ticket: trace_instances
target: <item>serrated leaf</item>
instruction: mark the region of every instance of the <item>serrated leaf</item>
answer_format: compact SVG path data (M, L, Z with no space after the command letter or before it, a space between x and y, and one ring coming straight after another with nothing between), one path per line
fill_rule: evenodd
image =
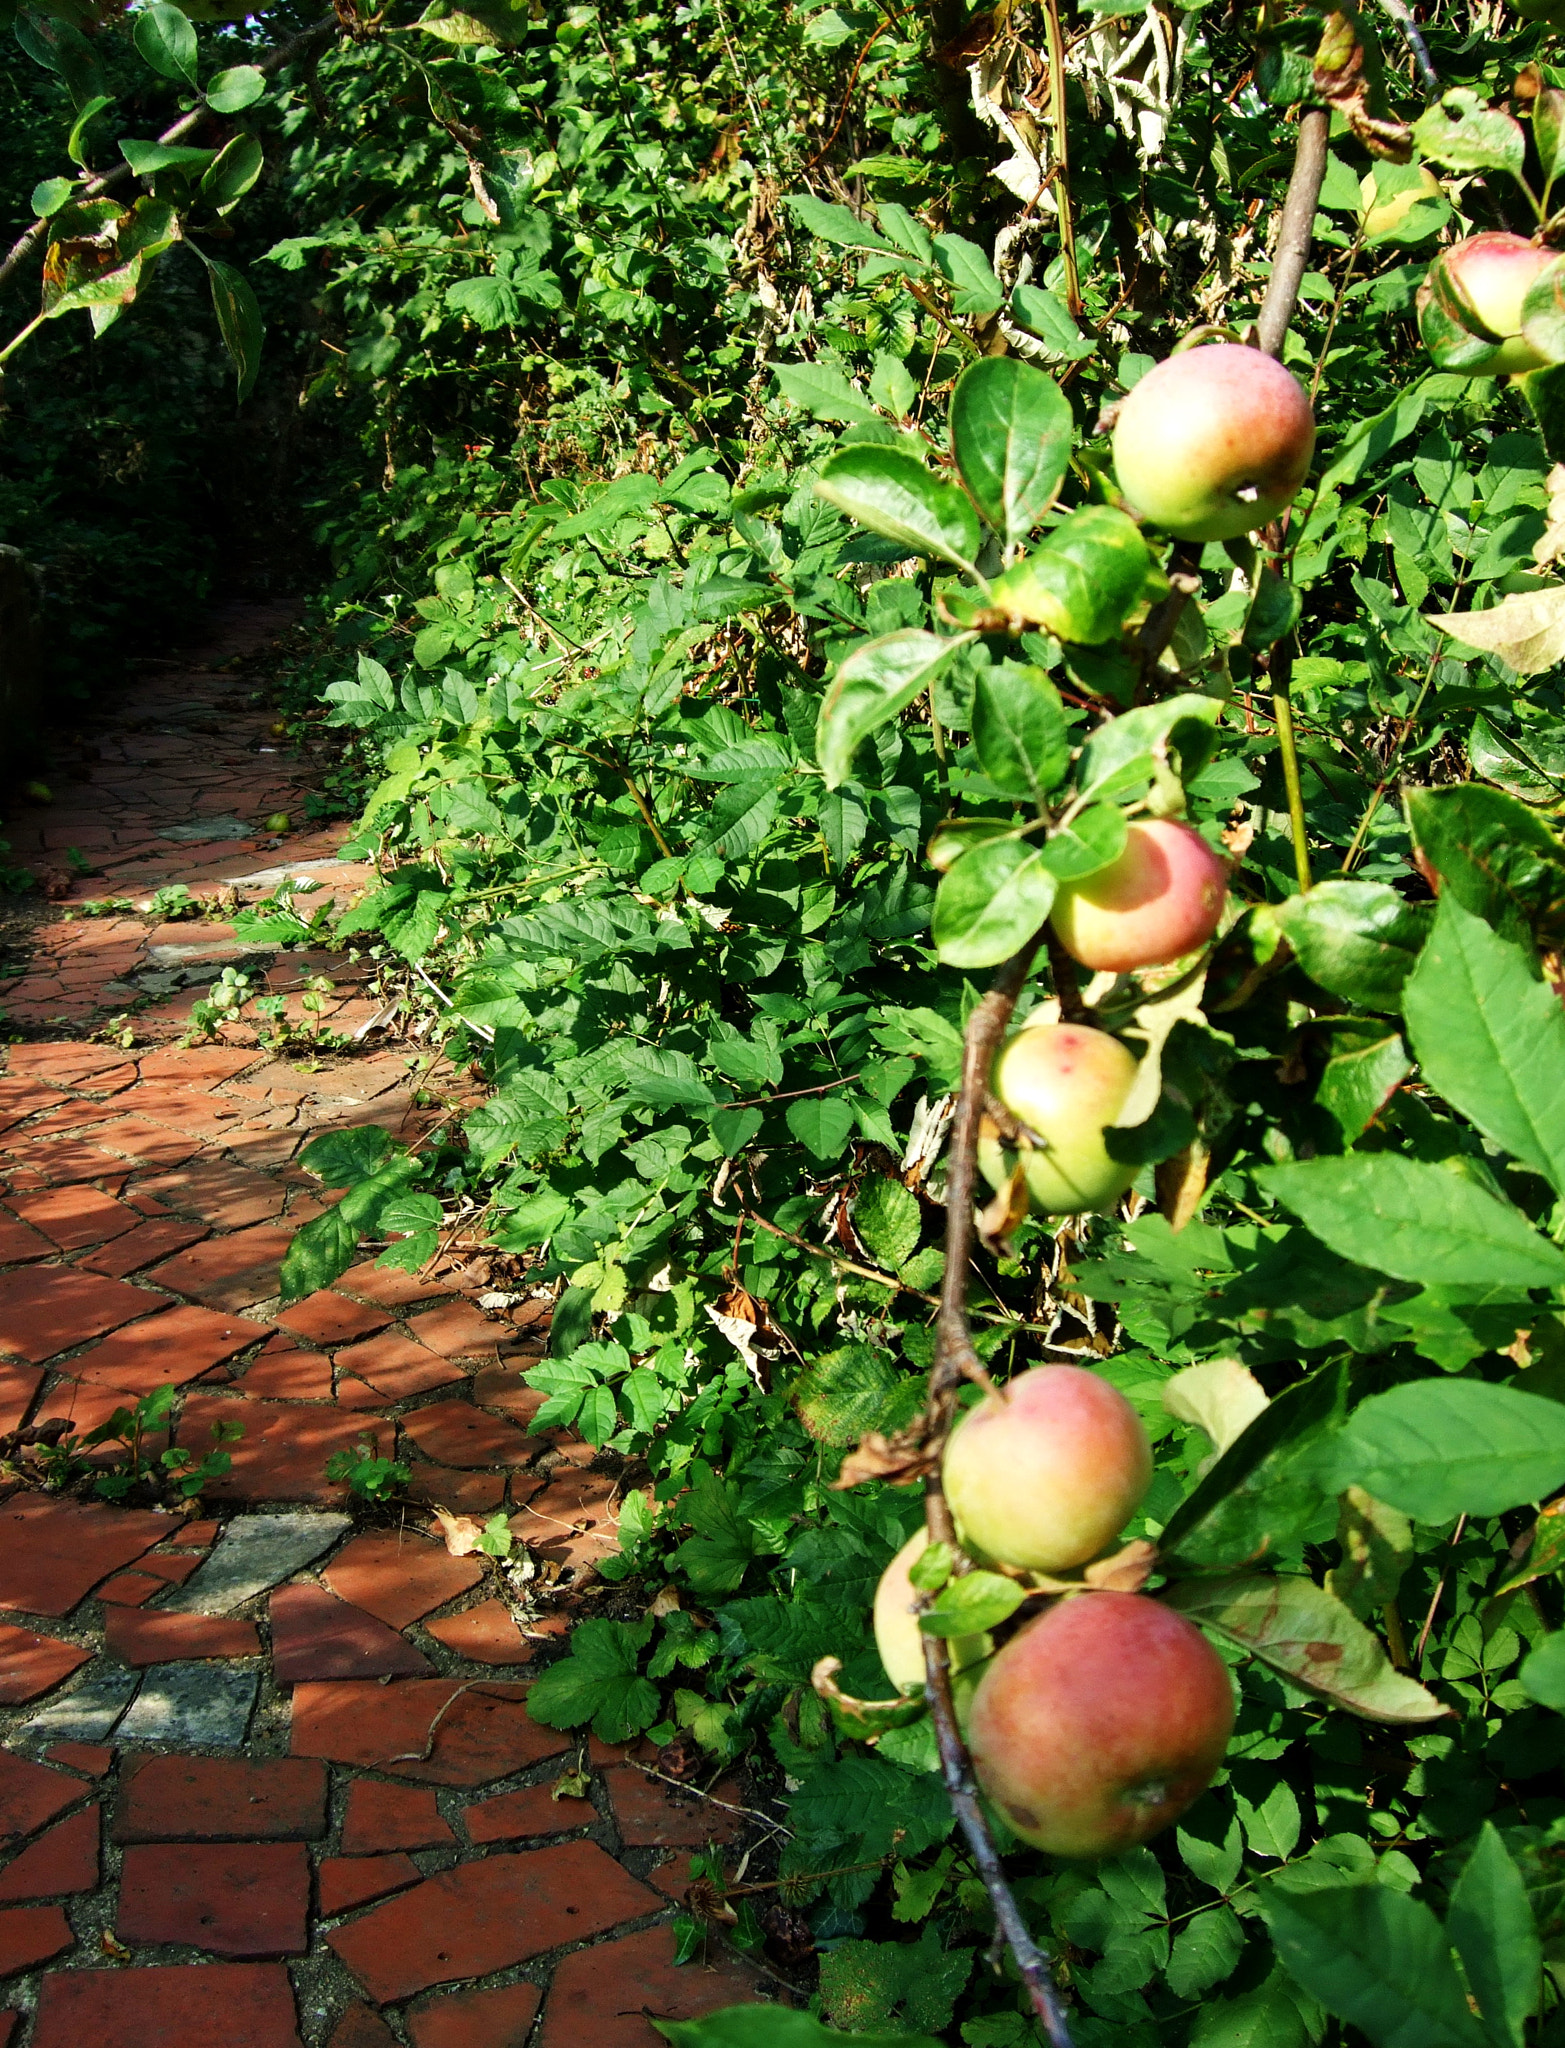
M1536 923L1549 924L1565 913L1565 849L1539 816L1504 792L1474 782L1450 787L1413 789L1407 793L1408 816L1420 851L1469 912L1484 919L1507 936L1527 937Z
M968 498L959 488L933 475L910 449L856 442L835 452L823 465L815 485L816 494L864 526L924 556L933 556L971 572L982 542L978 518Z
M1259 1169L1256 1182L1300 1219L1312 1233L1340 1256L1400 1279L1428 1285L1535 1288L1565 1285L1565 1253L1536 1231L1521 1212L1455 1171L1389 1153L1358 1154Z
M676 2048L841 2048L844 2037L808 2013L769 2003L752 2003L720 2009L695 2020L681 2022L653 2017L650 2022ZM851 2037L854 2048L941 2048L941 2043L928 2035L912 2033L855 2032Z
M1320 1693L1359 1718L1398 1723L1426 1722L1444 1715L1448 1710L1416 1681L1394 1669L1380 1641L1344 1605L1311 1580L1300 1576L1246 1577L1186 1581L1162 1595L1170 1606L1284 1673L1294 1683Z
M1546 1496L1565 1482L1565 1406L1537 1395L1473 1380L1441 1378L1412 1382L1362 1401L1321 1454L1321 1473L1329 1492L1355 1484L1421 1522L1439 1524L1463 1514L1489 1516Z
M837 1094L798 1100L789 1105L785 1115L788 1128L816 1159L826 1161L837 1159L856 1127L853 1111Z
M932 930L940 960L947 965L969 968L996 966L1013 955L1042 926L1054 902L1058 884L1045 859L1045 849L1029 841L1014 837L978 844L962 855L942 877L936 893Z
M1394 1012L1399 1006L1402 988L1429 930L1428 910L1410 904L1394 889L1379 883L1328 880L1316 885L1308 894L1292 897L1276 907L1277 922L1308 975L1329 992L1373 1010Z
M604 1742L624 1742L636 1736L657 1717L661 1703L657 1687L638 1675L640 1657L651 1631L651 1622L629 1626L600 1617L580 1622L572 1632L570 1653L535 1679L527 1695L528 1715L549 1728L574 1728L591 1721L594 1733Z
M1026 1599L1026 1588L1000 1574L976 1570L949 1580L920 1618L920 1626L928 1633L949 1637L983 1634L1011 1617Z
M1068 402L1051 376L1015 356L983 358L969 366L958 379L950 402L950 428L953 450L964 480L985 516L1008 544L1023 541L1057 497L1068 465L1073 435L1073 416Z
M841 372L821 364L778 365L773 372L782 396L815 418L850 425L879 422L879 416L871 403L857 392Z
M816 736L817 755L828 790L834 790L851 777L854 758L861 743L930 686L972 636L945 637L914 628L858 644L842 661L821 705Z
M973 738L985 776L1000 788L1041 805L1048 793L1063 781L1070 767L1070 739L1060 695L1044 671L1007 660L980 672L976 681L972 719Z
M933 237L935 258L941 272L952 285L954 310L963 317L986 318L999 310L1004 301L1004 291L985 252L976 244L959 235L944 233Z
M1492 2048L1522 2048L1524 2022L1537 2011L1541 1995L1543 1955L1526 1883L1491 1820L1484 1822L1452 1893L1446 1926L1479 2007L1480 2016Z
M863 1182L851 1208L854 1228L877 1262L894 1272L899 1271L917 1248L923 1216L916 1195L901 1182L879 1174Z
M1450 89L1413 124L1414 140L1423 155L1456 170L1504 169L1520 179L1524 171L1526 137L1519 123L1506 111L1490 108L1477 93L1467 88Z
M1344 1884L1301 1893L1275 1880L1259 1887L1261 1909L1281 1959L1292 1975L1329 2010L1363 2031L1378 2048L1483 2048L1484 2034L1468 2009L1443 1930L1427 1904L1379 1885Z

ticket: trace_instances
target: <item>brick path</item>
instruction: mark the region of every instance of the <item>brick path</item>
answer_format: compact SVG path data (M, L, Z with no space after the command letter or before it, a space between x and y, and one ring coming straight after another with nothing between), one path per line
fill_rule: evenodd
M0 1002L33 1041L9 1046L0 1085L0 1435L63 1417L80 1430L158 1384L180 1387L171 1439L203 1454L217 1420L242 1424L231 1467L190 1518L54 1496L0 1474L0 2048L633 2048L659 2048L644 2011L680 2017L773 1990L730 1954L675 1970L669 1923L695 1847L745 1840L739 1813L649 1775L647 1758L589 1743L581 1798L580 1744L528 1718L524 1667L592 1606L594 1560L612 1546L620 1478L578 1438L526 1435L544 1303L474 1294L458 1273L421 1279L360 1264L331 1289L280 1310L276 1269L292 1230L321 1209L318 1185L291 1160L313 1131L371 1121L408 1135L436 1115L402 1053L384 1048L306 1061L269 1056L240 1025L215 1046L181 1049L178 1034L217 957L236 957L231 928L64 916L74 901L183 883L194 893L266 893L265 861L351 888L363 875L334 861L341 826L264 842L255 816L302 809L308 765L255 754L272 722L224 667L287 624L287 614L249 606L225 614L201 665L134 690L99 735L88 780L7 819L12 855L46 869L73 846L106 873L51 881L63 905ZM414 1469L407 1504L366 1511L324 1478L329 1453L365 1440ZM435 1503L459 1513L511 1512L532 1572L449 1551L428 1532ZM304 963L337 979L326 1014L347 1034L374 1012L326 955ZM133 1050L87 1041L86 1028L131 1001L150 993ZM272 987L299 982L299 955L270 962Z

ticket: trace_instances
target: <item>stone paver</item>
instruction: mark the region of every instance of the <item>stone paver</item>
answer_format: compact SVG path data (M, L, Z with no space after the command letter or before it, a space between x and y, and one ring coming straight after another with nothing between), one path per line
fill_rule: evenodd
M60 777L52 810L7 809L13 857L58 871L58 847L79 844L99 863L33 931L34 965L0 991L18 1042L0 1052L0 1434L59 1418L79 1433L155 1387L174 1387L170 1439L203 1457L218 1423L243 1429L198 1515L121 1508L41 1490L22 1450L19 1483L0 1510L0 2048L580 2048L659 2048L644 2011L682 2015L757 1994L757 1974L710 1942L703 1960L676 1971L668 1927L697 1846L744 1841L744 1816L638 1772L624 1751L591 1741L592 1798L552 1796L581 1738L535 1724L507 1668L554 1657L617 1534L623 1467L562 1430L528 1435L544 1397L527 1376L546 1348L550 1291L535 1286L507 1318L482 1313L473 1297L513 1286L513 1263L409 1272L364 1260L302 1303L280 1305L279 1265L297 1229L332 1199L294 1160L314 1131L378 1122L406 1143L480 1092L458 1074L424 1107L428 1055L411 1046L268 1051L245 1020L198 1047L175 1042L218 963L241 958L299 1017L303 977L330 978L322 1021L347 1034L375 1013L377 965L322 951L248 955L229 921L79 911L95 895L142 901L166 882L251 903L292 872L317 876L338 902L373 878L335 857L350 827L309 825L263 847L255 821L281 808L300 819L312 764L284 750L243 682L215 670L157 673L104 711L96 761ZM451 1556L433 1525L433 1506L484 1517L504 1507L539 1571L525 1579L481 1555ZM324 1476L327 1457L360 1444L413 1470L399 1506L365 1506ZM132 1045L87 1040L109 1011L130 1015ZM232 630L275 632L282 613L251 606ZM735 1809L755 1799L728 1779L716 1789Z

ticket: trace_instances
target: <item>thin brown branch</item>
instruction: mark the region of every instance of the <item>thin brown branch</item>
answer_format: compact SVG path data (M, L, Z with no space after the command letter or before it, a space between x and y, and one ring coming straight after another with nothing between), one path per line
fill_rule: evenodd
M1326 168L1330 115L1325 108L1308 108L1301 115L1293 170L1284 204L1277 246L1257 325L1259 345L1264 352L1279 360L1307 265L1315 215Z
M1169 594L1150 610L1137 635L1139 673L1136 696L1138 702L1145 701L1156 678L1161 657L1172 640L1187 603L1200 589L1201 544L1182 541L1175 544L1168 563Z
M1078 1024L1086 1021L1087 1009L1080 993L1076 960L1065 950L1052 925L1045 926L1045 941L1053 984L1062 1023Z
M277 72L326 38L337 26L336 14L328 14L294 37L279 45L255 67L267 76ZM0 266L0 289L4 288L43 241L48 231L47 220L38 220L18 239ZM96 199L134 176L129 163L123 163L89 181L75 197L77 203ZM204 95L192 109L156 138L161 145L175 144L199 127L210 113Z

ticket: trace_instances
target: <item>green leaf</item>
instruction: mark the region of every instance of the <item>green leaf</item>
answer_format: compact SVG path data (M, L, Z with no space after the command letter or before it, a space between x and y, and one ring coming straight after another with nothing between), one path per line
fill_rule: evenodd
M958 315L983 319L997 312L1004 301L1004 291L984 251L966 238L945 232L933 238L936 262L941 272L953 287L953 306Z
M261 98L266 89L266 77L257 66L241 64L214 75L206 90L207 103L214 112L227 115L243 111Z
M1203 1911L1190 1920L1175 1938L1165 1976L1170 1990L1181 1999L1192 1998L1227 1978L1234 1970L1244 1946L1244 1934L1237 1916L1225 1905Z
M68 202L75 187L71 178L57 177L42 181L34 187L29 202L32 211L36 218L47 219L56 213Z
M1565 1193L1565 1012L1557 995L1538 977L1524 948L1497 935L1448 891L1441 896L1432 933L1403 991L1403 1007L1412 1044L1427 1082L1492 1141Z
M1230 1999L1204 2001L1190 2037L1190 2048L1312 2048L1321 2038L1320 2027L1308 2024L1298 2001L1308 1995L1294 1990L1282 1972L1276 1970L1264 1984Z
M840 664L821 706L816 735L817 755L828 789L835 789L850 777L855 756L861 743L930 686L951 659L973 636L945 637L914 628L858 644Z
M779 1544L764 1534L743 1511L739 1486L707 1472L681 1502L686 1523L696 1532L673 1552L672 1564L684 1571L697 1594L705 1595L736 1590L753 1558L775 1552Z
M197 84L198 41L195 29L183 11L168 0L155 0L155 4L140 8L132 17L134 42L138 52L153 70L163 77L182 81L193 87Z
M1048 793L1064 780L1070 766L1070 738L1059 693L1043 670L1006 661L979 672L975 688L972 733L984 773L997 787L1041 805Z
M304 1225L291 1239L280 1268L280 1295L285 1305L331 1285L353 1262L360 1234L338 1204Z
M802 1424L817 1441L832 1447L847 1447L872 1430L888 1435L903 1425L923 1402L920 1380L896 1369L885 1353L862 1343L848 1343L814 1357L793 1385L793 1396Z
M899 1271L916 1249L921 1234L922 1214L916 1195L901 1182L880 1174L863 1182L851 1208L854 1228L877 1262L891 1271Z
M782 396L815 418L850 425L881 422L873 405L856 391L841 372L817 364L777 365L774 372Z
M744 1151L761 1128L763 1117L761 1109L751 1107L742 1109L719 1109L712 1112L710 1121L713 1136L722 1147L725 1157L736 1157Z
M906 448L852 443L827 459L815 484L816 494L871 530L905 546L919 555L938 557L972 573L982 538L974 508L961 489L934 476L914 454Z
M993 581L990 602L1014 623L1041 625L1067 643L1098 645L1117 637L1126 617L1144 600L1153 560L1138 527L1126 514L1106 505L1082 506L1045 537L1040 546Z
M1452 1892L1446 1930L1458 1953L1492 2048L1522 2048L1524 2023L1538 2008L1541 1992L1542 1950L1526 1885L1492 1821L1485 1821Z
M874 227L859 219L847 206L822 201L808 194L791 194L787 201L788 210L816 237L836 246L884 252L889 246Z
M1557 918L1565 909L1565 856L1557 838L1534 812L1503 792L1476 782L1437 789L1415 788L1406 793L1409 819L1417 846L1467 910L1511 937L1525 937L1537 921Z
M1496 728L1481 712L1475 716L1467 741L1467 751L1474 773L1530 805L1554 807L1565 801L1565 762L1561 759L1557 738L1529 733L1525 740Z
M1334 1054L1328 1061L1313 1099L1335 1121L1343 1147L1350 1147L1386 1105L1394 1092L1414 1069L1399 1034L1394 1031Z
M1541 1396L1473 1380L1441 1378L1410 1382L1362 1401L1321 1455L1322 1475L1330 1492L1355 1484L1421 1522L1438 1525L1462 1514L1489 1516L1547 1496L1565 1481L1565 1406Z
M1150 779L1158 754L1172 754L1187 766L1183 772L1194 774L1203 766L1212 746L1212 731L1224 708L1218 700L1190 692L1131 710L1097 727L1083 749L1078 766L1078 784L1085 795L1136 774Z
M949 405L952 446L962 476L981 511L1007 544L1023 541L1057 497L1069 462L1073 436L1072 410L1052 377L1016 356L982 358L968 367L957 382Z
M1565 1631L1556 1631L1546 1636L1528 1655L1518 1673L1519 1681L1529 1697L1561 1714L1565 1714Z
M1284 1673L1293 1683L1322 1694L1357 1717L1393 1723L1425 1722L1443 1716L1448 1710L1413 1679L1395 1670L1379 1640L1344 1605L1307 1577L1289 1576L1192 1580L1176 1586L1162 1596L1170 1606Z
M816 1159L826 1161L835 1160L841 1153L856 1127L852 1110L838 1094L796 1100L788 1106L785 1119L789 1129Z
M373 1175L394 1148L394 1141L388 1131L373 1125L360 1125L339 1131L328 1131L309 1141L298 1154L297 1163L322 1181L327 1188L344 1187Z
M136 176L150 177L165 169L205 169L213 160L214 152L210 150L166 144L132 138L121 138L119 145L122 154ZM177 9L169 8L168 11L178 13Z
M259 140L251 134L240 134L233 137L211 164L201 179L200 192L222 213L227 213L258 180L264 163L264 154Z
M692 2021L675 2021L653 2017L650 2022L676 2048L839 2048L849 2042L853 2048L941 2048L940 2042L928 2035L911 2033L837 2032L807 2013L779 2005L758 2003L724 2008Z
M1043 861L1059 883L1065 884L1082 880L1118 860L1128 841L1128 824L1124 811L1114 804L1093 803L1078 813L1071 824L1052 833L1043 847Z
M1084 337L1064 302L1051 290L1029 283L1020 283L1013 289L1011 304L1012 316L1016 324L1039 339L1052 355L1064 361L1082 360L1096 352L1096 343Z
M638 1674L640 1658L652 1631L650 1620L630 1626L600 1617L580 1622L572 1632L570 1654L549 1667L531 1686L527 1699L528 1714L542 1725L564 1729L591 1723L595 1734L604 1742L626 1742L651 1724L661 1709L658 1688Z
M933 914L933 933L940 961L951 966L969 968L993 967L1010 958L1044 923L1054 902L1057 885L1042 847L1014 837L979 844L963 854L940 879Z
M1333 994L1371 1010L1394 1013L1400 1006L1402 988L1430 928L1427 908L1411 905L1394 889L1381 883L1329 880L1317 884L1308 894L1291 897L1276 907L1276 921L1310 978Z
M1456 170L1503 169L1521 180L1525 161L1526 137L1519 123L1503 110L1491 109L1477 93L1467 88L1454 88L1445 92L1413 125L1414 140L1423 155Z
M86 169L85 141L86 133L95 117L115 103L108 95L96 95L80 108L72 125L66 146L66 152L72 162ZM50 181L54 183L64 182L67 197L72 188L68 181ZM35 194L35 211L46 211L37 207ZM52 213L58 207L51 207L46 210Z
M251 393L258 375L265 329L257 299L246 277L229 266L209 257L204 259L208 270L213 302L222 338L236 369L237 398L241 402ZM423 937L424 925L403 925L401 939L388 920L381 925L390 941L410 960L418 959L434 941L435 929L429 928L427 938Z
M945 1637L980 1634L995 1627L1015 1613L1026 1597L1026 1589L1015 1581L996 1573L976 1570L949 1580L920 1618L920 1625L926 1632Z
M1458 1172L1388 1153L1325 1158L1257 1170L1256 1180L1338 1256L1404 1280L1433 1285L1536 1288L1565 1284L1565 1254L1534 1229L1521 1212Z
M1380 1885L1346 1884L1306 1892L1289 1890L1276 1878L1258 1889L1261 1908L1284 1966L1325 2008L1364 2032L1376 2048L1483 2048L1484 2033L1469 2011L1440 1923L1426 1904Z

